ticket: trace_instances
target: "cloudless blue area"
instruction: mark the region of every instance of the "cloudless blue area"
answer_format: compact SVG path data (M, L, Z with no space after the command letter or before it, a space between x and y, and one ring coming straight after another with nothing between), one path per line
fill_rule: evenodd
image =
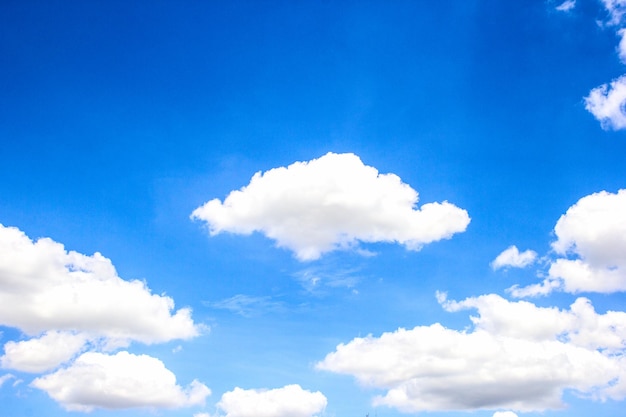
M510 244L547 254L557 219L581 197L603 190L614 192L626 186L626 138L624 132L606 131L583 107L588 91L625 73L616 53L617 36L595 22L606 15L598 1L580 1L570 13L558 13L550 1L509 2L500 0L382 1L1 1L0 6L0 223L22 229L30 238L49 237L82 254L103 253L124 279L144 279L154 293L171 295L177 307L192 306L194 320L212 327L209 333L193 340L150 346L134 343L131 350L158 356L185 386L196 377L213 390L205 409L159 410L155 415L178 416L213 411L221 395L235 388L273 388L296 383L306 389L322 391L328 398L327 416L399 417L398 411L369 404L377 390L360 386L350 377L313 370L313 365L340 344L357 337L439 322L459 330L471 325L467 312L445 313L436 301L435 290L448 291L450 299L498 293L513 285L537 282L533 269L492 272L489 263ZM363 245L378 256L366 257L350 252L333 252L317 261L303 263L262 235L209 237L203 224L189 219L191 212L203 203L246 185L255 172L320 157L329 152L352 152L382 173L394 173L420 193L420 203L446 200L467 210L472 220L466 232L414 252L389 244ZM0 416L71 416L43 392L27 386L34 376L13 372L25 381L16 387L7 382L0 389ZM562 416L619 416L624 404L591 402L568 395L569 410L523 415ZM238 294L264 298L266 303L242 315L215 305ZM624 308L624 294L590 296L598 312ZM91 416L153 416L149 410L96 411ZM306 270L322 276L322 287L312 290L297 279ZM568 306L576 297L557 293L550 299L536 299L537 304ZM15 329L2 328L1 343L19 335ZM350 279L351 286L332 283L341 277ZM477 411L470 415L491 417L494 411ZM443 416L461 416L467 413L439 413Z

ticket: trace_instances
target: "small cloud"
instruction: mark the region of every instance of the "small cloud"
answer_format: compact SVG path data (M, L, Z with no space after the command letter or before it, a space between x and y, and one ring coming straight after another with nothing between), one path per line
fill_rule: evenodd
M183 348L181 347L183 346L180 345L176 346L176 347L172 349L172 353L176 354L177 353L181 352Z
M306 291L313 293L319 293L325 288L343 288L354 289L360 280L360 278L354 275L359 269L348 269L342 270L338 269L331 272L326 271L320 268L315 268L311 267L297 272L293 275Z
M497 256L491 264L492 270L497 270L503 268L523 268L533 263L537 257L537 253L531 250L527 250L520 253L518 249L514 244Z
M6 374L2 376L0 376L0 386L1 388L3 384L9 380L16 377L13 376L15 375L10 374Z
M572 10L576 5L576 0L566 0L558 6L556 8L557 12L558 11L566 12ZM502 417L507 417L505 416L499 416Z
M626 76L622 76L612 81L610 84L604 84L591 90L589 94L585 99L585 108L600 122L603 129L608 130L618 130L626 128L626 114L623 109L626 105ZM622 42L620 42L620 55L621 53Z

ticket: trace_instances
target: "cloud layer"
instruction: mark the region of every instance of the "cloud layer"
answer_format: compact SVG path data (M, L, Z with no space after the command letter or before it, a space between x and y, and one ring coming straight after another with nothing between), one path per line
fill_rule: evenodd
M448 301L439 293L439 300L448 312L471 308L478 310L478 317L471 317L475 327L470 331L459 331L446 328L439 324L416 327L410 330L401 329L375 337L358 338L339 346L316 366L320 369L352 375L363 385L386 390L386 395L374 397L373 404L393 407L404 412L455 410L504 409L527 411L563 408L562 395L565 390L571 390L596 400L621 399L626 395L626 363L623 359L626 335L626 313L596 314L588 299L578 299L569 310L541 308L527 302L510 302L494 294L457 302Z
M289 385L282 388L267 390L245 390L238 387L231 391L224 394L217 405L219 409L226 413L224 417L311 417L323 411L327 404L327 398L320 392L312 392L303 389L298 385Z
M245 234L259 232L276 241L278 246L291 249L299 260L314 260L326 252L354 246L359 242L397 242L412 250L418 250L425 244L450 237L454 234L465 230L470 220L466 211L446 202L425 204L417 209L418 193L393 174L379 174L375 168L364 165L356 155L329 153L319 158L306 162L297 162L287 167L274 168L264 173L256 173L248 185L237 191L232 191L222 203L219 199L213 199L195 210L191 217L207 222L211 235L226 232Z
M175 375L166 368L160 360L146 355L135 355L122 351L114 355L92 352L88 352L82 355L69 367L34 380L31 385L45 391L66 409L74 411L90 411L97 407L109 409L120 409L138 407L154 407L177 408L203 404L210 391L204 384L194 380L185 390L177 384Z

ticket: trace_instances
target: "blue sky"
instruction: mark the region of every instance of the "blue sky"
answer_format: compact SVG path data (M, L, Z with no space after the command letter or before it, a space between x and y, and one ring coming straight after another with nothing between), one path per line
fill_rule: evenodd
M428 2L238 1L227 2L3 1L0 14L0 414L10 416L57 416L320 417L429 415L494 417L619 415L626 397L626 136L626 0L526 1L469 0Z

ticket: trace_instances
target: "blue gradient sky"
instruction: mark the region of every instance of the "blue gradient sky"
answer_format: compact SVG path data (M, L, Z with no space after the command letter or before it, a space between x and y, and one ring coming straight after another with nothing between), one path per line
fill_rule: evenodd
M212 391L203 403L168 408L146 402L140 406L96 405L91 416L244 416L221 400L236 388L272 390L296 384L309 394L320 391L327 401L324 411L314 408L301 415L394 417L425 412L372 403L374 397L388 393L388 384L358 380L359 370L340 372L319 365L339 346L354 339L439 323L451 331L473 333L476 310L446 311L437 290L456 302L493 293L512 303L520 302L508 288L541 283L558 258L577 260L599 266L574 238L568 254L557 254L551 244L563 237L554 231L557 221L584 197L626 189L626 139L618 121L626 100L619 83L606 89L618 103L615 119L602 118L588 109L591 90L618 79L626 70L619 57L621 2L577 0L571 9L555 1L441 1L434 2L314 1L147 2L95 1L3 1L0 10L0 224L18 229L34 241L44 236L88 257L98 252L111 261L122 280L142 280L152 294L170 296L177 309L190 306L192 322L203 329L198 335L151 343L132 338L127 346L106 350L93 341L65 362L40 372L27 372L4 361L0 373L0 416L79 415L32 381L68 369L85 353L146 355L162 362L185 388L196 378ZM419 194L419 204L447 201L470 214L468 228L412 251L399 242L360 242L357 235L347 248L325 252L318 259L302 260L261 232L243 236L230 229L210 237L211 220L189 219L193 211L212 199L223 201L233 191L248 185L254 173L321 158L329 152L354 155L381 174L393 173ZM533 397L514 385L510 393L518 403L443 404L427 403L434 415L491 417L505 410L528 416L615 416L622 410L621 394L603 398L599 388L577 390L565 382L555 388L564 409L532 410ZM615 254L606 267L622 277L617 289L563 289L520 299L536 306L568 310L578 297L588 298L599 315L611 310L626 314L626 242L605 240L598 231L597 248L613 247ZM40 337L44 330L28 332L9 311L0 314L0 344L17 343ZM492 268L493 260L511 245L537 253L531 265ZM30 261L4 246L0 292L10 293L16 269ZM626 230L626 213L617 206L606 206L610 230ZM620 346L606 356L624 354L626 333L617 331ZM463 388L445 380L448 399ZM46 273L35 276L47 298ZM472 379L482 371L472 367L462 376ZM594 219L581 221L585 230L594 230ZM70 326L45 330L82 331ZM288 236L298 238L298 227Z

